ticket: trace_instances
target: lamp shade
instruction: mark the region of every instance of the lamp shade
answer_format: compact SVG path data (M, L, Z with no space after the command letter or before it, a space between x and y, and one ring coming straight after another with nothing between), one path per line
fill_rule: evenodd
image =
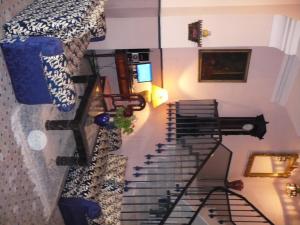
M152 85L152 94L151 92L152 104L153 108L155 108L164 103L167 102L168 98L168 94L167 90L164 89L155 85Z

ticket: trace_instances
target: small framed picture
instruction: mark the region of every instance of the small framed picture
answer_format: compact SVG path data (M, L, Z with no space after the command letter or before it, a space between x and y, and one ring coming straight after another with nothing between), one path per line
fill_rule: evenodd
M212 50L199 50L199 74L198 81L201 82L246 82L251 55L251 49L216 49Z

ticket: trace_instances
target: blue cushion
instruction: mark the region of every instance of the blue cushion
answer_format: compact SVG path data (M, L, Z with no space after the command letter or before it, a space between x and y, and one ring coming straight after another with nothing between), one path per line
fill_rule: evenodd
M75 104L75 98L76 96L73 83L70 75L67 70L66 57L65 59L62 42L59 39L50 37L31 37L27 38L18 38L10 40L4 40L1 45L12 83L16 98L20 103L27 104L47 104L52 103L56 105L60 111L68 111L72 110Z
M62 111L67 112L71 110L75 105L76 100L76 96L74 84L71 79L71 75L68 73L67 64L66 58L64 54L59 54L52 56L42 56L43 66L45 75L47 79L48 88L53 100L53 104L55 104L61 112Z
M89 217L90 219L94 219L100 216L101 216L101 208L97 203L81 198L61 198L58 204L66 225L88 225L88 223L86 217Z
M10 41L4 42L1 45L7 66L11 79L16 98L20 103L27 104L35 104L52 103L52 98L49 93L46 79L44 75L43 68L41 61L41 54L48 55L59 54L63 52L63 47L61 41L55 38L47 37L28 37L25 41L18 38L11 43Z
M105 36L100 36L102 37L92 37L90 40L90 42L96 42L105 40Z

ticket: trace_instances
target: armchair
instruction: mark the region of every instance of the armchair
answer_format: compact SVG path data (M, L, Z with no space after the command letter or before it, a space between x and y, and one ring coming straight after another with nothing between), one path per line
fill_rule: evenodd
M62 111L70 111L73 107L75 103L75 95L74 86L70 74L73 75L77 73L79 69L80 61L90 41L98 41L104 39L106 30L104 11L104 5L107 0L35 0L10 21L4 24L5 39L0 42L11 79L16 98L20 103L27 104L46 104L53 103Z
M27 104L53 104L57 106L60 111L69 111L74 107L76 94L75 95L74 85L72 81L66 65L66 60L64 53L62 42L59 39L50 37L29 37L27 38L17 38L12 41L4 41L1 45L7 66L11 79L16 98L20 103Z

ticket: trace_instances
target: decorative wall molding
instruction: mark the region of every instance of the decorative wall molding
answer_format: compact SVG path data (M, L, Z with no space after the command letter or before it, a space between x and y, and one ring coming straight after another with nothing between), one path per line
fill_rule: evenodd
M286 55L282 63L280 71L276 82L271 101L275 103L277 103L283 106L287 103L288 99L288 98L293 87L294 82L297 77L298 73L299 75L300 64L299 60L296 55Z
M279 15L275 15L273 18L272 30L270 38L269 46L274 47L282 51L286 54L281 66L281 67L276 83L271 100L273 102L285 106L287 102L295 81L299 74L300 66L300 21L284 16Z
M284 52L289 55L295 55L297 51L299 43L300 37L300 21L295 20L295 19L280 15L275 15L273 18L272 29L270 38L269 47L274 47Z

